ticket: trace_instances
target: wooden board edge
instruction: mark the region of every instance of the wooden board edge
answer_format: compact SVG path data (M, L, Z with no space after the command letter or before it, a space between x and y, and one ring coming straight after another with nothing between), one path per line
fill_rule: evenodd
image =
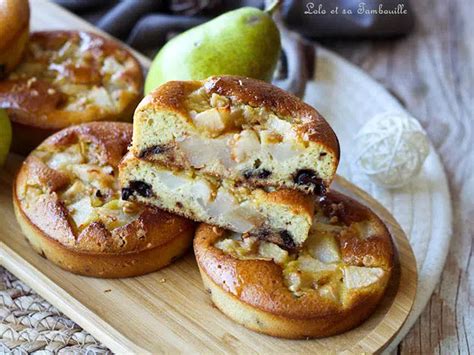
M39 270L29 263L3 242L0 240L0 266L4 267L30 287L37 293L84 329L94 336L115 353L130 353L130 352L143 354L148 352L123 335L78 301L74 296L58 286L50 279Z
M400 274L399 286L393 303L381 322L368 334L355 345L351 351L360 352L379 353L385 349L398 333L407 320L415 301L418 281L418 277L416 259L408 239L406 235L399 224L387 209L369 194L346 179L341 176L337 175L335 181L340 187L356 196L358 200L362 202L370 201L372 203L368 207L372 209L387 225L392 235L392 237L399 260ZM397 320L395 322L391 321L391 328L397 328L389 338L385 338L382 343L379 334L380 332L387 333L385 320L389 318ZM403 307L397 303L403 301Z

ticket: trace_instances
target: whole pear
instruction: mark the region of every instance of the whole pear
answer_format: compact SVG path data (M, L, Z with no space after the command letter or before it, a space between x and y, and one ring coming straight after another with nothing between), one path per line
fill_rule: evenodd
M201 80L213 75L231 74L250 77L263 80L270 81L279 57L281 48L279 31L271 16L267 13L259 9L251 7L244 7L224 14L199 26L193 28L171 39L159 52L154 59L147 76L145 84L145 94L169 80Z

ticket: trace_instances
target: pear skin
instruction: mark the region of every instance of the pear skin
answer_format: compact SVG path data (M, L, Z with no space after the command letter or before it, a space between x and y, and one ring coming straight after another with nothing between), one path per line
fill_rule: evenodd
M260 9L249 7L245 7L224 14L199 26L193 28L171 39L158 53L152 63L145 82L145 94L164 83L171 80L201 80L213 75L221 75L225 74L245 76L267 81L271 80L276 65L279 58L281 47L279 30L270 15Z

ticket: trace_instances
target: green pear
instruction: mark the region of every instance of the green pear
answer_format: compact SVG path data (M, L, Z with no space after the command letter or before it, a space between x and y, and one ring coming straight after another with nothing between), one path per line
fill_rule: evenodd
M145 82L145 94L169 80L201 80L213 75L232 74L270 81L279 57L281 48L279 31L270 14L257 8L245 7L224 14L199 26L193 28L171 39L158 53L152 63Z

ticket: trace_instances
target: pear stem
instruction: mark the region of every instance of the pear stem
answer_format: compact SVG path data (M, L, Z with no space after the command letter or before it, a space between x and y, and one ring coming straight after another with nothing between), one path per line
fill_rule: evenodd
M275 0L267 6L264 11L270 15L271 16L279 9L282 3L282 0Z

